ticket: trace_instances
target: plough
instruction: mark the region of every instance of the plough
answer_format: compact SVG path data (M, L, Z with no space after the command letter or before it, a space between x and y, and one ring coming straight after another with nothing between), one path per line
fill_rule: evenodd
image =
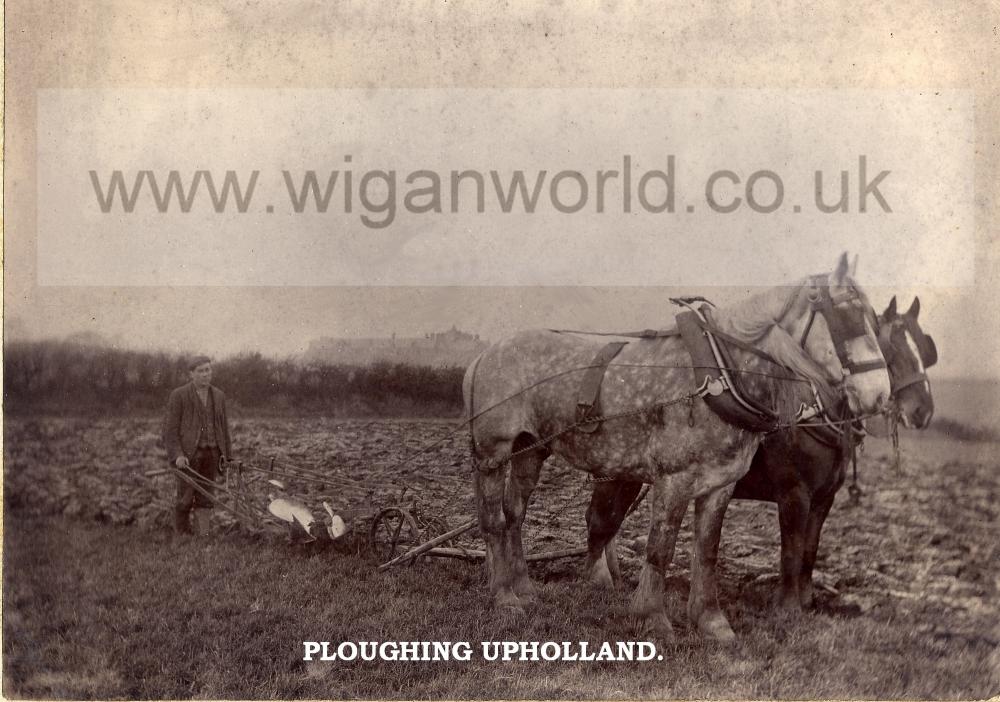
M478 520L471 519L451 528L444 517L426 517L415 487L394 483L355 479L331 471L308 468L258 454L247 460L222 461L220 468L221 480L213 482L191 472L170 467L146 472L148 478L172 475L192 486L199 493L225 512L246 531L285 529L291 541L335 542L352 533L363 537L358 543L365 544L378 563L379 570L412 563L425 556L476 561L486 558L484 550L459 543L459 538L478 529ZM575 547L528 554L526 560L536 562L585 555L586 547ZM308 502L320 502L325 513L323 518L291 489L298 485L308 485L324 493ZM345 496L354 497L354 507L339 513L333 508L333 503L342 503Z

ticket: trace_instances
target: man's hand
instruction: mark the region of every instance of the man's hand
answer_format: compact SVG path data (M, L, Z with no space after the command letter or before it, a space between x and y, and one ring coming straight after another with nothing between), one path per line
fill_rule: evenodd
M190 467L189 461L186 456L181 455L176 458L175 462L175 466L179 469L186 469Z

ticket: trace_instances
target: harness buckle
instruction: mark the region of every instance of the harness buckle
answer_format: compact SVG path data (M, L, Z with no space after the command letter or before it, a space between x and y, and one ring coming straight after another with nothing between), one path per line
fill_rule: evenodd
M797 413L795 419L796 422L806 421L815 417L820 413L820 409L817 405L807 406L805 403L801 403L800 407Z
M695 392L695 396L701 397L712 396L716 397L721 395L730 388L724 376L712 379L707 373L702 382Z

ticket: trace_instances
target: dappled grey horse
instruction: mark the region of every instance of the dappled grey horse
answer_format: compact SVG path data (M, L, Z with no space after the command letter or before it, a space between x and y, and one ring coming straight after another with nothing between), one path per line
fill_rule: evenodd
M748 472L737 482L732 498L776 502L781 536L780 563L781 578L776 596L777 607L794 613L813 604L812 577L823 524L846 477L847 465L860 438L847 420L832 406L824 417L816 416L810 421L767 435L756 452ZM918 319L920 304L917 298L905 313L898 314L895 296L878 320L879 341L891 381L891 395L887 413L906 427L925 429L933 415L934 405L925 369L938 361L933 339L922 331ZM639 494L643 483L615 481L596 483L587 512L588 544L606 543L608 534L615 534ZM584 573L595 582L609 586L621 579L613 540L604 547L606 562L594 552ZM700 611L698 587L691 587L688 605L693 612ZM715 555L700 556L695 552L691 560L712 561ZM712 520L721 532L721 508ZM803 402L811 402L807 388L803 389ZM694 547L704 546L706 542L695 542Z
M673 557L677 531L690 500L695 499L698 539L712 539L704 516L728 500L736 481L745 473L764 434L729 424L698 399L692 379L692 360L678 336L664 336L628 343L608 367L599 393L603 420L597 432L573 431L579 380L604 342L572 334L540 330L519 333L488 348L468 367L462 387L470 420L478 518L485 539L490 586L498 605L519 609L534 596L522 548L521 530L527 504L545 459L555 453L576 468L602 478L652 484L651 520L644 568L630 610L643 619L644 628L668 637L672 630L663 605L663 573ZM758 404L772 409L782 422L793 423L800 408L798 386L805 381L830 398L842 392L854 413L876 412L889 397L889 381L870 317L872 312L849 272L846 256L842 256L834 272L755 294L736 305L713 312L714 327L740 343L729 348L734 369L742 378L744 391ZM721 640L734 636L716 601L713 563L697 569L705 596L693 618L701 630ZM831 327L854 330L853 334L834 341ZM818 303L825 302L824 314L816 315Z

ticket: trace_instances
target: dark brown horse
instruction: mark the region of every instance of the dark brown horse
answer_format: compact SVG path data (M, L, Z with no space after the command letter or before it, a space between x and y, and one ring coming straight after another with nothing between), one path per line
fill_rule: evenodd
M764 434L732 426L695 398L690 355L677 336L641 340L625 347L607 369L601 392L602 414L610 418L594 433L573 431L580 378L605 342L573 335L542 330L522 332L487 349L467 370L463 389L470 420L478 517L486 548L491 587L498 605L519 610L534 597L521 544L521 529L527 505L545 459L555 453L575 467L606 478L653 485L651 518L645 566L630 607L650 627L668 636L671 627L663 603L663 572L672 560L677 530L689 503L694 499L697 517L709 528L718 502L727 503L735 482L745 474ZM815 385L842 390L854 412L876 412L889 397L890 384L874 329L874 314L853 281L845 255L834 272L756 294L730 308L714 311L717 326L744 346L733 349L733 364L746 379L747 394L786 422L795 420L797 388L805 377ZM692 573L707 595L693 620L704 633L725 641L735 637L715 598L714 570L707 566ZM816 305L824 299L829 315L816 316ZM712 539L710 532L699 528L699 539ZM762 354L780 362L776 369ZM602 554L606 541L594 546Z
M757 450L748 473L737 482L732 498L777 502L781 536L781 582L776 601L781 608L796 611L812 603L812 574L823 524L844 481L851 443L846 443L831 433L795 428L769 435ZM925 368L937 361L933 340L922 332L918 322L920 304L917 298L905 314L898 314L895 297L880 318L879 342L888 365L892 389L892 401L889 411L897 416L904 426L922 429L929 424L934 408ZM587 515L591 541L605 539L608 531L616 531L641 487L640 483L601 483L595 488ZM598 562L590 574L595 581L607 583L620 578L613 542L606 549L608 571ZM699 594L693 578L690 609L697 612ZM701 558L714 559L713 553ZM698 553L691 560L699 560Z

